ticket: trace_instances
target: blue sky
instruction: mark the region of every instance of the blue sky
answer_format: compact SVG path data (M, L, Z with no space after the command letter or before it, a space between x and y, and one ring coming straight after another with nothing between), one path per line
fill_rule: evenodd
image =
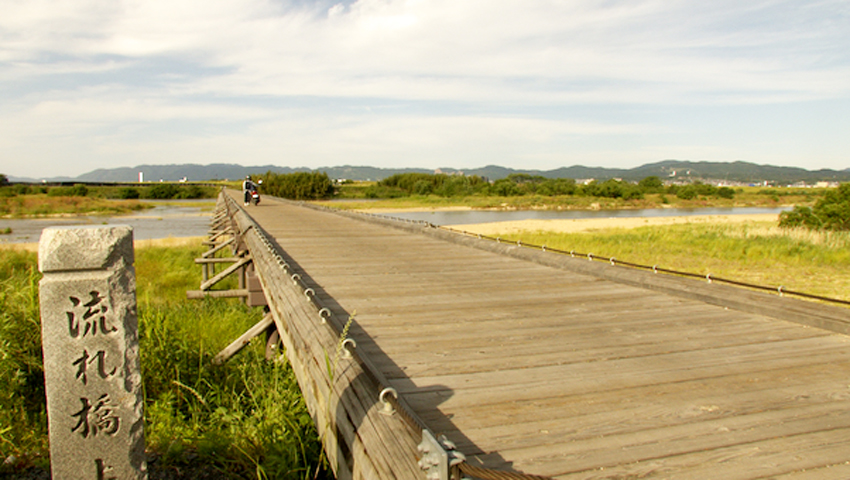
M629 167L669 159L700 161L742 161L817 169L850 167L850 1L717 1L635 0L626 1L360 0L354 2L262 0L26 0L0 0L0 173L24 177L75 176L98 168L177 163L228 163L317 167L349 164L384 167L467 168L489 165L547 170L570 165Z

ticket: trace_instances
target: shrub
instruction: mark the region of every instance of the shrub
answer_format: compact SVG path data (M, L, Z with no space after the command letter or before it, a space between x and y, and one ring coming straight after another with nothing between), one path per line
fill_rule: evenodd
M413 192L418 195L430 195L433 191L433 187L432 183L426 180L420 180L415 183L413 188Z
M622 198L626 200L643 198L643 193L638 186L620 180L610 179L600 183L595 181L591 182L583 187L582 191L585 195L589 196L609 198Z
M384 199L400 198L408 196L408 194L397 187L389 187L378 185L373 185L366 188L364 195L366 198L371 199L386 198Z
M522 192L518 186L514 182L507 178L496 181L490 188L490 193L500 196L513 196L522 195Z
M71 187L53 187L48 189L47 194L48 196L53 197L65 196L68 197L83 197L87 196L89 191L88 187L82 184L76 184Z
M797 206L790 212L783 212L780 216L779 227L804 227L812 229L836 230L850 230L850 183L844 183L834 190L829 191L817 202L813 208Z
M556 179L548 179L539 186L538 193L545 195L572 195L578 190L574 179L564 178L558 178Z
M730 199L734 198L735 192L732 188L726 187L720 187L717 191L717 196L721 198Z
M692 185L688 185L677 189L675 193L678 198L685 200L690 200L696 198L698 194L696 188Z
M175 185L168 183L159 183L147 189L144 193L144 197L150 199L172 199L177 195L179 190Z
M136 199L140 198L140 194L138 189L131 187L124 187L119 189L116 193L116 198L121 199Z
M180 187L176 198L185 199L195 199L204 198L206 195L203 188L197 185L189 185Z
M325 172L299 172L288 174L278 174L270 171L258 177L263 181L262 190L271 195L294 200L317 200L331 198L334 194L333 183Z
M659 193L663 191L664 187L662 180L656 176L649 176L641 180L638 184L642 191L646 193Z

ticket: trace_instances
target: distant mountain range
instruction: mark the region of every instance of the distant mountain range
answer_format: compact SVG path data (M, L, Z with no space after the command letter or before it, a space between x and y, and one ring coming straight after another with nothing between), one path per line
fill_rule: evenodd
M838 171L827 169L812 171L801 168L761 165L739 161L727 163L719 162L697 162L673 160L666 160L629 169L578 166L564 167L549 171L518 169L494 166L470 169L441 168L441 172L449 174L460 173L485 177L491 180L497 180L518 173L554 178L592 179L603 180L614 178L637 181L649 176L687 180L705 180L744 183L757 183L768 182L781 185L805 182L810 184L823 181L834 182L850 182L850 168ZM327 173L332 179L379 180L400 173L434 173L434 170L411 168L398 169L361 166L322 167L317 169L284 167L272 165L256 166L244 166L233 164L182 164L178 165L145 165L108 169L97 169L74 178L62 177L43 179L51 182L137 182L141 171L145 181L177 181L185 178L190 181L240 179L248 175L268 172L283 173L318 171ZM34 179L10 177L11 182L40 182L42 179Z

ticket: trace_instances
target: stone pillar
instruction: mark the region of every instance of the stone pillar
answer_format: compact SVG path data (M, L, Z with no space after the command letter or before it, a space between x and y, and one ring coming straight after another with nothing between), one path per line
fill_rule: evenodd
M56 480L70 479L101 480L146 479L142 382L139 359L132 227L127 226L104 227L54 227L43 230L39 246L39 269L44 275L40 283L40 300L45 381L48 413L52 478Z

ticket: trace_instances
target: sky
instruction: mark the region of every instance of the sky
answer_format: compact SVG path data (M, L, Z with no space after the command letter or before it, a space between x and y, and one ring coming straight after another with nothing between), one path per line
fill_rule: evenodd
M380 167L471 168L488 165L545 170L575 165L629 168L668 159L722 162L739 161L813 169L850 169L850 4L847 0L801 1L757 0L361 0L344 2L317 0L0 0L0 173L21 177L76 176L98 168L130 167L143 164L222 163L308 167L359 165Z

